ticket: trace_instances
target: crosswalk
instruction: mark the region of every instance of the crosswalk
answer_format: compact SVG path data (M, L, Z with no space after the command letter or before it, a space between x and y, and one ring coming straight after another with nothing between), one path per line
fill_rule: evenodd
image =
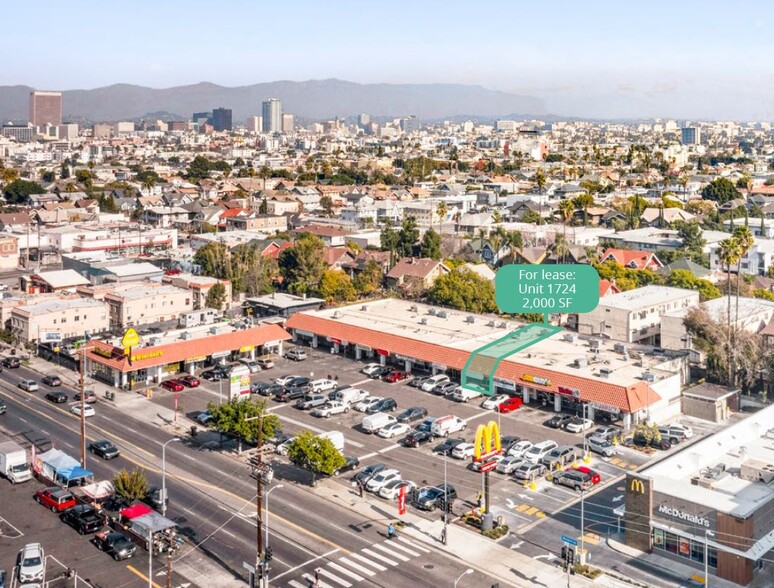
M397 538L376 543L328 562L323 566L319 566L315 569L319 574L319 582L315 584L314 571L303 573L299 579L290 579L286 585L293 588L309 588L314 585L323 588L349 588L358 583L369 579L382 572L430 552L430 550L407 538L399 536Z

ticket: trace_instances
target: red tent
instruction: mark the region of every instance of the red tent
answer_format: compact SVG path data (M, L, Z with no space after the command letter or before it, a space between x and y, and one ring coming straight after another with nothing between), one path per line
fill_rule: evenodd
M151 508L144 504L139 503L124 509L120 511L120 515L125 519L129 520L154 512Z

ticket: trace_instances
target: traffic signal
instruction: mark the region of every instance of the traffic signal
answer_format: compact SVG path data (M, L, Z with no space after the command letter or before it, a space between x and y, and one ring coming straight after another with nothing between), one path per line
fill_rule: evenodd
M271 547L267 547L265 551L265 561L268 562L272 560L273 558L272 548Z
M562 549L561 555L567 569L572 571L575 561L575 549L573 546L565 545Z

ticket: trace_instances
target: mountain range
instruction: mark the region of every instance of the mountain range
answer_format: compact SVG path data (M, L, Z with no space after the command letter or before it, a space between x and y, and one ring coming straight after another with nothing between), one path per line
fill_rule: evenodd
M63 92L63 116L65 120L86 120L94 122L106 122L138 119L151 113L166 112L188 120L194 112L208 111L219 107L232 108L234 124L242 124L248 115L261 115L261 102L271 97L281 98L283 110L305 119L318 120L351 116L364 112L374 117L393 117L413 115L424 121L465 115L482 118L546 114L542 99L492 90L476 85L446 84L360 84L334 79L298 82L280 81L236 87L226 87L207 82L192 85L158 89L126 84L119 84L88 90L68 90ZM27 86L0 86L0 120L26 121L28 116L29 93L35 89Z

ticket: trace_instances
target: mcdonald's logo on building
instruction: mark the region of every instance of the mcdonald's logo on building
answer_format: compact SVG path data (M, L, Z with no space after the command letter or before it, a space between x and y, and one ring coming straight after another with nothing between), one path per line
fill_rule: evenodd
M630 491L635 493L644 494L645 490L644 484L642 480L636 478L632 478L629 487Z
M475 441L474 456L475 461L483 461L501 453L501 442L498 424L494 420L486 424L479 425L476 431Z

